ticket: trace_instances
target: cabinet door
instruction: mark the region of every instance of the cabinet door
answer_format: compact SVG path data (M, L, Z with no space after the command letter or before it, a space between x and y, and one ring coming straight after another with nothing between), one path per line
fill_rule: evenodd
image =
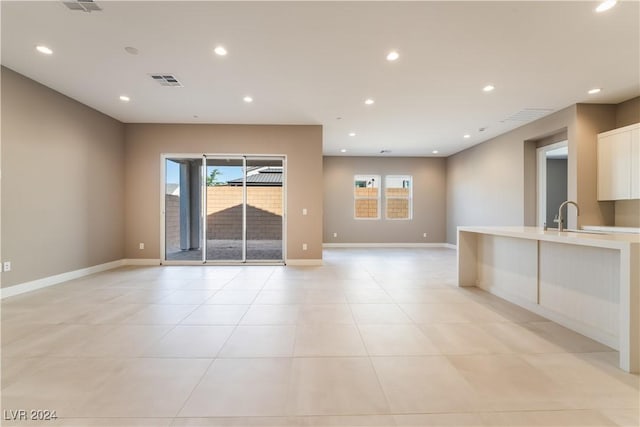
M630 132L622 132L598 138L598 169L597 173L598 179L598 200L614 200L629 199L631 196L631 160L630 155L631 145L631 136Z
M631 142L630 140L631 148L631 199L640 199L640 128L636 128L631 130Z

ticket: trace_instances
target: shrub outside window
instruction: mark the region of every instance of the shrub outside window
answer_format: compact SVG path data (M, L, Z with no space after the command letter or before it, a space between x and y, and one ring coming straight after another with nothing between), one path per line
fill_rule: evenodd
M354 219L380 219L380 175L355 175L354 180Z
M385 215L386 219L395 219L408 220L412 219L412 177L407 175L389 175L385 177L385 194L386 204Z

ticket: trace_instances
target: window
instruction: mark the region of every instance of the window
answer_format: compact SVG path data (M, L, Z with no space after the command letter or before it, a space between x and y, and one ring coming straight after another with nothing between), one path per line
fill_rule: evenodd
M405 175L390 175L385 177L385 188L386 208L385 217L388 219L402 219L406 220L412 218L412 177Z
M376 175L356 175L354 178L354 215L355 219L380 219L380 176Z

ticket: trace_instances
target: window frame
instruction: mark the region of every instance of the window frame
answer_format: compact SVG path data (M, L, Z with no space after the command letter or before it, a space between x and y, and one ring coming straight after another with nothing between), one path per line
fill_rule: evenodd
M382 205L381 201L382 197L382 179L381 175L375 174L355 174L353 177L353 216L354 220L364 220L373 221L382 219L382 214L381 209ZM376 200L377 204L377 217L357 217L357 204L358 200ZM363 196L358 196L356 190L358 188L363 188L356 186L357 181L367 180L373 178L377 183L377 187L372 188L377 188L377 197Z
M384 184L384 193L385 203L384 210L385 220L396 221L409 221L413 219L413 176L406 174L397 174L393 175L385 175ZM389 199L408 200L408 216L405 218L393 218L389 217L388 213ZM409 180L408 190L409 189L408 196L404 197L392 196L388 196L386 191L390 188L387 184L390 178L393 179L393 178L400 179L403 181ZM390 187L393 188L405 188L403 187Z

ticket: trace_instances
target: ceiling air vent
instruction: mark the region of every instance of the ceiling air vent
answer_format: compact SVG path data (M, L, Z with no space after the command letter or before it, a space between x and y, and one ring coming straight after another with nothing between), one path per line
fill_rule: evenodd
M501 121L502 123L509 122L528 122L536 120L545 116L549 114L554 111L553 109L537 108L526 108Z
M183 86L174 75L168 74L150 74L151 78L162 86L169 87L183 87Z
M77 0L75 1L63 1L63 4L68 8L75 11L81 11L89 13L95 11L101 11L102 9L92 0Z

